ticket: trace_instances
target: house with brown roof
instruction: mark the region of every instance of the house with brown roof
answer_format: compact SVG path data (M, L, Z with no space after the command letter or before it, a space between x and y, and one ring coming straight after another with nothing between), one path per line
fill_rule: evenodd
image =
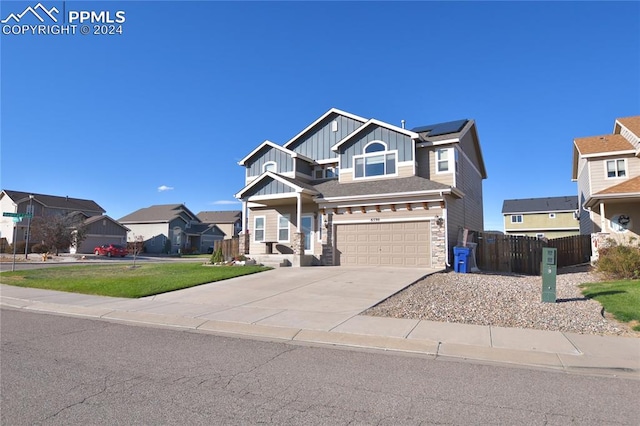
M129 241L133 241L139 237L143 237L145 253L161 253L172 254L190 252L206 253L213 246L215 241L224 239L225 233L214 224L204 223L183 204L169 204L167 205L155 205L137 210L119 219L120 223L128 227L131 231L128 236Z
M215 225L226 234L226 238L237 237L242 227L242 212L238 210L231 210L229 211L202 211L197 214L197 217L204 223Z
M577 182L579 202L580 234L593 234L594 250L603 239L612 238L621 242L640 237L640 115L616 119L611 134L578 138L574 139L572 179Z
M399 126L332 108L303 129L282 146L267 140L259 145L238 163L244 168L245 186L235 195L243 204L243 226L240 242L241 251L253 257L283 256L294 265L402 266L432 268L442 268L452 263L452 250L462 229L483 230L483 201L482 182L487 177L475 121L466 119L406 129L404 122Z
M2 212L15 213L31 213L33 217L44 217L56 215L81 214L85 219L83 223L87 230L86 237L78 247L71 247L69 251L80 253L91 253L95 246L109 243L122 244L126 243L127 228L105 214L105 210L92 200L42 194L10 190L3 190L0 194L0 206ZM27 234L31 220L27 217L16 223L15 235L13 218L3 216L0 220L0 236L10 243L14 241L27 241ZM38 241L29 240L30 246Z

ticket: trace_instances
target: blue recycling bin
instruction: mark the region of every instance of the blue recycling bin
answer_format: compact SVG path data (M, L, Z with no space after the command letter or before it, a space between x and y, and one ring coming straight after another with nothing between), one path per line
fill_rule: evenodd
M469 258L471 249L466 247L454 247L454 271L460 273L469 273Z

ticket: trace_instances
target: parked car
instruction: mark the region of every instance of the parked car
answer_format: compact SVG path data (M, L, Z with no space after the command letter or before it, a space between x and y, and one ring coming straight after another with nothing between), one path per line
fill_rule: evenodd
M116 256L125 257L128 253L127 248L121 245L115 244L105 244L94 248L95 255L105 255L109 257Z

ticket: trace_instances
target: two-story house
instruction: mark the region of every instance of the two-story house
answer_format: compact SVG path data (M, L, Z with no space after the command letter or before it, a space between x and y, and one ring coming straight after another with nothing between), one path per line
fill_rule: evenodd
M578 196L562 196L554 197L519 199L504 200L502 211L504 223L504 234L509 235L519 235L550 239L575 235L579 235L578 206Z
M85 219L83 224L86 229L85 239L76 247L70 247L69 251L77 253L92 253L94 246L112 243L122 244L126 243L127 228L105 214L105 210L92 200L74 198L66 196L59 196L10 190L3 190L0 194L0 206L3 212L12 213L29 213L34 217L46 217L56 215L81 214ZM11 217L0 217L0 236L10 243L14 241L27 243L30 219L26 218L14 225ZM29 246L38 243L30 239Z
M608 134L574 139L572 180L577 181L580 213L580 234L592 234L594 250L604 239L612 238L620 242L628 242L630 238L639 238L640 234L640 115L616 119L612 133Z
M128 236L129 241L133 241L137 238L142 238L144 242L144 249L146 253L164 253L168 254L183 253L187 251L206 253L215 241L224 239L225 234L214 224L204 223L183 204L171 204L167 205L155 205L137 210L119 219L120 223L127 226L131 231Z
M197 214L197 217L204 223L211 224L215 224L218 228L224 232L227 238L237 237L242 227L242 212L237 210L231 210L227 211L202 211Z
M243 203L243 230L240 240L241 250L250 255L269 253L290 254L293 265L379 265L442 268L450 264L452 247L456 245L460 230L464 228L479 231L483 229L483 206L482 183L486 173L475 122L467 119L418 127L410 130L374 119L368 119L333 108L314 121L282 146L267 140L258 146L238 163L245 168L245 187L235 195Z

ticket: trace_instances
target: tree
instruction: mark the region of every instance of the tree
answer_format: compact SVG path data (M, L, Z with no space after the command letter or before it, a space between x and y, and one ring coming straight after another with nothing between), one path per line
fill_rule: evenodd
M79 213L71 213L67 214L57 214L45 216L41 216L33 218L31 224L31 235L32 241L38 241L51 249L55 249L55 254L58 255L60 250L66 250L72 246L79 246L87 236L87 228L84 224L85 216Z
M133 240L127 243L129 253L133 255L133 266L136 267L136 259L139 254L143 252L144 248L144 237L141 235L137 235L133 234Z

